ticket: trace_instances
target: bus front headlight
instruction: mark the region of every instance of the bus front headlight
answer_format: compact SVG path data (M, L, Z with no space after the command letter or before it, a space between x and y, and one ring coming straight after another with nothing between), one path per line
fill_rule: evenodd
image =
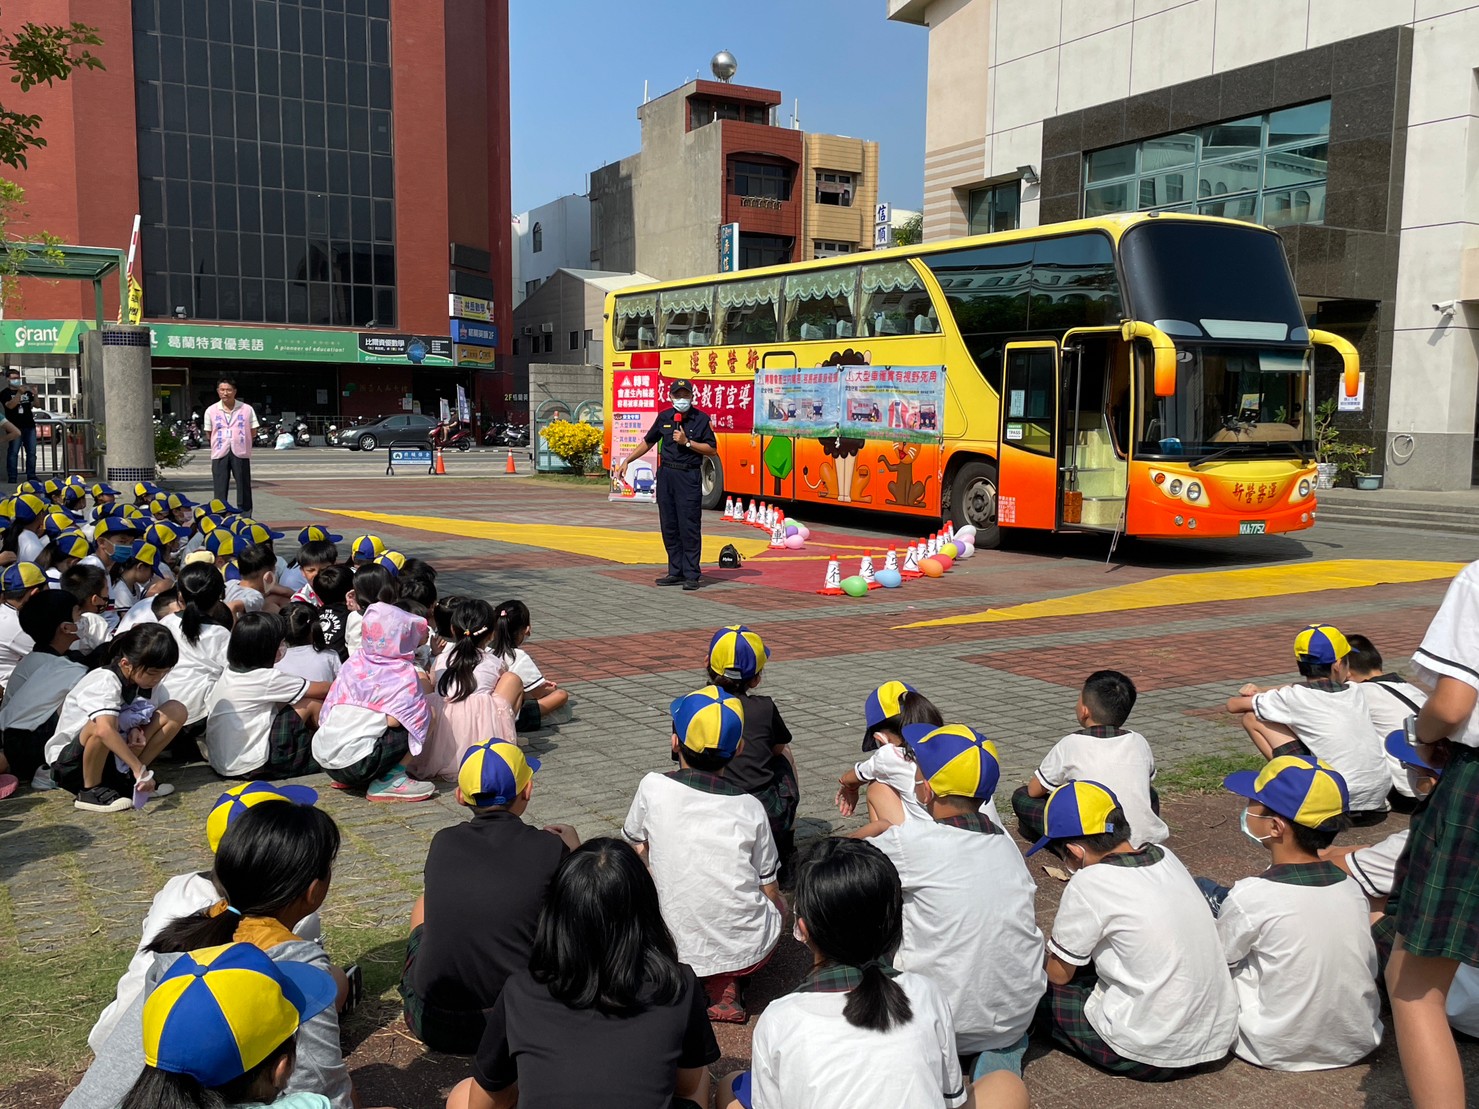
M1311 482L1307 479L1301 479L1298 484L1298 493L1301 498L1308 497L1311 491Z
M1191 482L1186 489L1186 499L1190 502L1195 502L1199 501L1202 495L1202 488L1198 482Z
M1171 497L1179 497L1182 491L1183 485L1182 481L1178 478L1171 481L1168 487L1168 492Z

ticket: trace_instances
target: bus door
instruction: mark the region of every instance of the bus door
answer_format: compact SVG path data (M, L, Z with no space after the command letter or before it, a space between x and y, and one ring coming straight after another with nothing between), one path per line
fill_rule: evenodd
M1064 384L1061 451L1063 468L1062 522L1090 528L1122 529L1128 483L1128 462L1123 450L1128 434L1131 383L1130 346L1121 339L1119 326L1076 329L1064 335L1061 365Z
M743 452L753 459L754 472L758 474L759 495L764 500L794 501L796 497L796 438L783 436L751 436L748 441L754 446ZM761 369L781 370L798 368L797 356L791 351L770 351L762 356Z
M1059 476L1058 450L1061 391L1058 343L1049 340L1008 343L1005 349L998 466L999 488L999 525L1052 530L1058 524Z

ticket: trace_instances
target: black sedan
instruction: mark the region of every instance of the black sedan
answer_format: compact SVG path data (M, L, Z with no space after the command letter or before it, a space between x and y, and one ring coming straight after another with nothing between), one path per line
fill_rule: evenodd
M383 445L399 440L427 440L437 423L432 417L414 414L396 414L356 423L338 430L337 437L330 435L327 445L347 447L351 450L372 451Z

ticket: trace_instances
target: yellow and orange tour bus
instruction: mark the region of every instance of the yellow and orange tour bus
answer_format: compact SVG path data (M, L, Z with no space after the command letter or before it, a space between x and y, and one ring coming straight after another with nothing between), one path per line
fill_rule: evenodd
M1315 508L1313 352L1322 344L1342 358L1344 392L1356 396L1360 372L1355 349L1341 337L1307 327L1278 234L1257 225L1217 218L1141 212L620 290L607 298L604 379L607 460L631 448L666 401L666 381L691 379L697 406L713 417L720 450L703 468L704 507L722 506L727 494L776 502L834 503L977 526L979 545L994 546L1004 528L1102 532L1167 538L1282 533L1312 526Z

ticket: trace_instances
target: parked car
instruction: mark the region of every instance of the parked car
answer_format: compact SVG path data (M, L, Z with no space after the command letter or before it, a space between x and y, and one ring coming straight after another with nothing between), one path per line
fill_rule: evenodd
M334 445L347 447L352 450L372 451L395 440L429 440L437 421L431 417L413 414L396 414L357 422L339 430Z

